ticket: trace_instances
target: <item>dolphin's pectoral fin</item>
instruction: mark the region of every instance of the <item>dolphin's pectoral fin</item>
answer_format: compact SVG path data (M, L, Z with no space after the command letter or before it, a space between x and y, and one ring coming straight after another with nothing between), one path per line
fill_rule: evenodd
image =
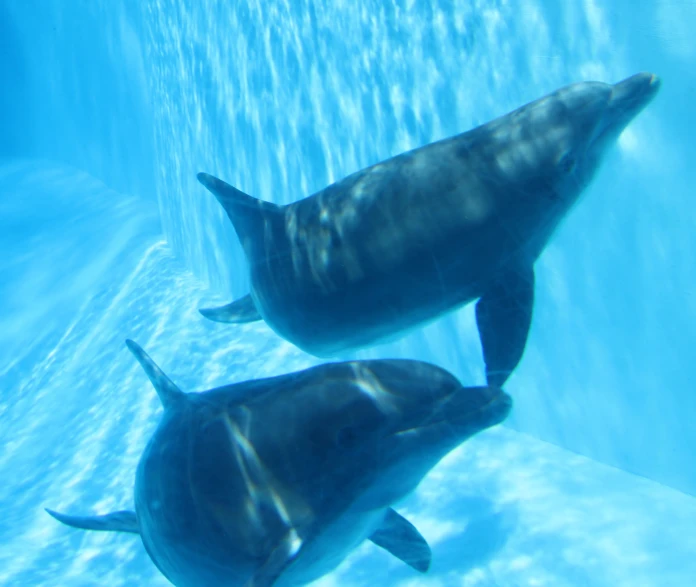
M72 516L46 509L46 512L63 524L79 529L101 531L125 532L137 534L140 534L139 524L135 512L131 511L119 511L104 515L98 516Z
M300 550L302 542L292 527L290 528L281 542L270 554L263 564L258 568L250 579L246 582L244 587L271 587L280 576L292 563L296 558Z
M489 288L476 304L476 316L486 369L487 381L489 385L501 387L519 363L523 354L531 322L534 298L534 276L533 267L529 266L506 274Z
M386 550L419 572L424 573L429 569L431 558L431 550L425 539L412 524L393 509L389 508L382 524L369 538L374 544Z
M250 295L247 295L239 299L221 307L213 308L203 308L199 310L202 315L210 320L225 323L236 323L240 324L258 321L262 319Z

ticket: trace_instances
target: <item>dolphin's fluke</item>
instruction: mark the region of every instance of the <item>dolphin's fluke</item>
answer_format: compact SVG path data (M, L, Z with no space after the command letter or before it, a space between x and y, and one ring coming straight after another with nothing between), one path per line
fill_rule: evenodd
M215 196L226 212L244 246L245 239L253 239L256 235L261 233L266 218L282 215L281 208L275 204L257 199L237 189L223 181L209 174L201 172L197 174L197 180Z
M98 516L72 516L46 509L46 512L60 522L71 527L86 530L104 531L125 532L139 534L140 532L139 526L135 512L131 511L119 511L104 515Z
M180 390L162 371L137 343L131 340L126 340L126 344L128 348L132 353L146 373L157 393L165 409L170 407L185 397L185 393Z
M198 311L208 319L213 321L225 323L235 323L240 324L258 321L262 319L250 295L247 295L239 299L224 306L213 308L203 308Z
M427 542L419 532L412 524L393 509L389 508L382 525L368 538L375 544L386 550L419 572L424 573L428 571L431 561L431 550Z

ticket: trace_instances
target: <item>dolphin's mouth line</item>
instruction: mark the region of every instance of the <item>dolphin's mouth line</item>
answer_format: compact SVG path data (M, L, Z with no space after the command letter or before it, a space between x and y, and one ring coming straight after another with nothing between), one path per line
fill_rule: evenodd
M397 436L423 430L429 427L440 425L447 422L447 414L441 409L435 417L420 425L398 430L391 435ZM467 413L468 418L475 416L493 407L497 404L506 404L510 405L511 401L506 394L499 394L475 409ZM451 399L454 394L450 394L446 399L445 403ZM461 393L461 391L457 391L456 393Z
M654 74L650 75L649 79L640 86L632 91L622 86L641 74L637 74L614 87L608 103L608 110L600 121L593 137L590 142L590 146L600 143L608 136L616 131L617 126L625 127L631 121L651 102L660 88L661 84L660 78Z

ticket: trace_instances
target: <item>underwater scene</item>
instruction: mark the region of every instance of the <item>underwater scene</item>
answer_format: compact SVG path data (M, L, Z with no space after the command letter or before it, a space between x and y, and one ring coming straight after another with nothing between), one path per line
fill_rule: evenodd
M0 586L476 587L685 587L696 583L696 395L692 371L696 341L696 208L693 201L696 76L695 0L363 0L142 0L0 0Z

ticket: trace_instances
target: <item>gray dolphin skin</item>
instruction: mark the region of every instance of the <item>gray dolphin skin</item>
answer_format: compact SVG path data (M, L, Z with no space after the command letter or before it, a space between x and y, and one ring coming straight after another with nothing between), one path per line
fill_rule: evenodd
M138 533L150 557L162 573L176 586L237 585L252 587L303 585L331 571L366 538L422 573L429 569L431 553L426 541L412 524L392 509L392 505L413 491L425 475L450 451L475 434L506 419L512 400L499 387L463 387L453 375L431 364L408 360L376 360L330 363L278 377L248 381L198 393L183 393L135 342L126 342L156 389L164 407L162 419L139 462L135 483L135 511L121 511L99 516L73 516L46 510L55 518L73 528Z
M654 98L661 84L655 75L641 72L614 85L596 82L572 84L473 130L400 155L353 174L315 194L284 207L260 201L208 174L198 173L198 180L216 196L235 227L250 267L251 294L220 308L200 310L203 315L215 321L239 323L262 319L281 336L312 355L323 357L389 340L478 298L476 314L489 385L503 385L522 357L531 321L534 293L534 264L558 225L595 174L604 154L634 117Z

